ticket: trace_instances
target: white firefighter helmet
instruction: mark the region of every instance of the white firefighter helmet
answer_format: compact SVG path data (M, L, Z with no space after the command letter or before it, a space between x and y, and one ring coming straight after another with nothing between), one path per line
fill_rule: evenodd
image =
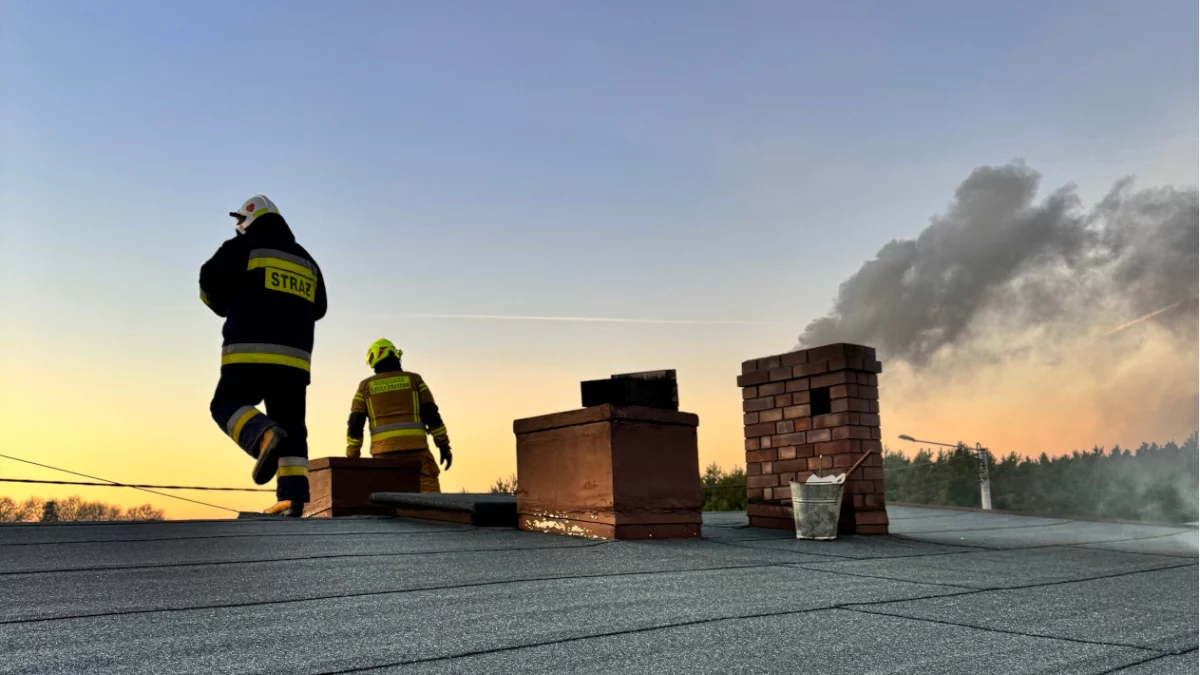
M279 214L279 210L273 202L264 195L258 194L245 201L237 211L228 213L237 220L235 227L239 234L244 234L251 224L259 217L268 213Z

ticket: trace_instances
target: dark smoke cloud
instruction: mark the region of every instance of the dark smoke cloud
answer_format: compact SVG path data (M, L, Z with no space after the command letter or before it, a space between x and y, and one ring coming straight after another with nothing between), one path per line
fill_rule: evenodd
M811 322L800 337L800 348L843 341L873 345L890 358L902 358L917 367L926 366L938 350L970 341L972 324L988 313L1001 316L1007 330L1018 331L1076 320L1105 306L1136 317L1178 302L1178 308L1155 319L1194 334L1197 322L1198 286L1198 191L1167 188L1135 190L1132 179L1120 180L1102 201L1091 209L1085 209L1070 184L1037 201L1040 175L1018 161L1000 167L978 167L958 188L947 212L934 218L915 240L892 240L841 286L832 313Z

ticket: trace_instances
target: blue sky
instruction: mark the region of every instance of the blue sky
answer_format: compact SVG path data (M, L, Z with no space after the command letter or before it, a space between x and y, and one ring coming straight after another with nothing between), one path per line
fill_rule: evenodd
M165 265L188 264L227 229L221 215L245 193L264 191L276 198L332 270L388 267L399 254L422 281L421 310L480 313L585 314L690 318L763 318L785 312L799 323L825 308L841 279L890 237L910 236L949 199L952 186L975 165L1023 156L1054 180L1093 180L1098 191L1134 157L1195 133L1195 7L1185 3L743 3L491 3L191 3L10 3L5 19L6 220L36 219L36 203L71 200L21 241L42 242L64 230L113 255L129 254L128 241L154 241ZM340 308L372 308L355 279L333 280ZM756 288L790 291L789 309ZM636 286L635 297L613 290Z
M787 350L807 322L828 309L840 283L891 238L916 236L973 167L1022 157L1045 174L1047 190L1073 180L1093 199L1124 174L1137 173L1142 184L1196 184L1197 7L1190 2L613 2L337 2L282 1L178 3L8 1L0 12L0 209L6 368L32 349L56 352L84 338L92 347L97 378L157 377L163 358L188 363L205 405L218 326L196 301L196 269L233 229L226 213L256 191L271 196L327 273L332 311L318 333L318 355L340 374L327 394L335 401L358 376L365 345L386 333L434 368L439 359L527 374L550 368L561 384L624 370L696 364L696 385L729 397L737 360ZM775 321L784 325L687 327L402 319L406 313L493 314ZM331 429L344 411L327 412Z

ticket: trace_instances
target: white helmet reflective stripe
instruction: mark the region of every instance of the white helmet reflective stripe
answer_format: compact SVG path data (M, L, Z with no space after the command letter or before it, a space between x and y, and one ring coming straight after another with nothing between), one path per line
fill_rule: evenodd
M259 194L247 199L238 210L229 214L237 220L236 229L243 234L249 226L259 217L267 213L279 214L279 210L273 202L264 195Z

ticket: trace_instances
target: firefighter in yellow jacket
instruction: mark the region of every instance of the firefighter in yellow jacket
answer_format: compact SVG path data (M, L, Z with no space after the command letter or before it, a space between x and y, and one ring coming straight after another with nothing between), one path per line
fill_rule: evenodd
M419 374L402 370L401 362L402 351L387 339L379 339L369 347L366 362L376 371L374 375L361 382L352 402L347 435L347 457L359 458L363 441L363 425L368 421L371 435L370 454L376 457L421 459L421 492L440 492L439 465L430 452L426 435L432 436L446 471L451 467L452 457L447 431L430 390Z

